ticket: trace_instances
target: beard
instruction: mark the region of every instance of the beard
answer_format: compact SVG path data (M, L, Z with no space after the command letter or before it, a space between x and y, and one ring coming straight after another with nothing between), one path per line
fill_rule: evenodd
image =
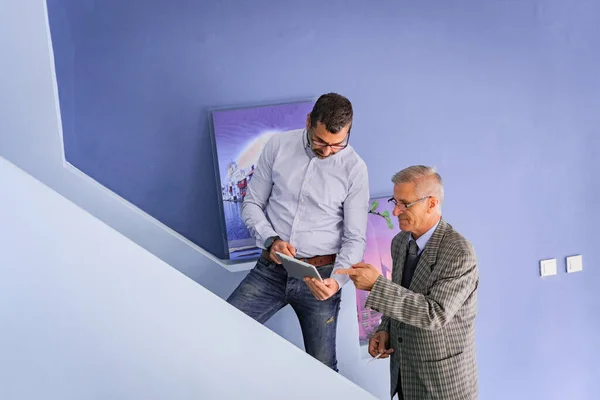
M324 154L322 150L318 149L314 149L315 154L320 158L326 158L332 155L334 153L331 153L327 155Z

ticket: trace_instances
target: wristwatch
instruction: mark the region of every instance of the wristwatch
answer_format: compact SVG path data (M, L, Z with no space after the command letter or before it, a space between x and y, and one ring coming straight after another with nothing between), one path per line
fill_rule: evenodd
M276 240L280 240L282 239L278 236L271 236L273 237L269 237L265 242L265 247L267 251L270 251L270 249L273 244Z

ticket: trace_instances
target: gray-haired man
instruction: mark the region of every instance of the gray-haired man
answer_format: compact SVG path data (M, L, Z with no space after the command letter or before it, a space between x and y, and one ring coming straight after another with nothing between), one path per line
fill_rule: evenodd
M392 280L387 280L371 265L361 263L335 273L349 275L358 289L370 291L365 306L383 314L382 322L368 343L371 356L391 357L391 395L406 400L471 400L477 398L478 386L474 327L477 304L478 270L475 252L471 244L442 219L441 210L444 194L441 177L433 168L425 166L411 166L393 176L394 196L389 200L395 204L393 215L398 218L401 231L392 241L391 250L393 262Z

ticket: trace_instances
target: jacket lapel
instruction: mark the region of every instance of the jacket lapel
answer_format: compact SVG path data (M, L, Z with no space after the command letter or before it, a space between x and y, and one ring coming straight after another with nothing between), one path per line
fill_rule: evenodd
M422 287L426 284L431 271L431 266L434 265L437 260L438 251L442 240L448 228L448 225L442 218L437 227L422 252L418 263L410 286L410 290L415 290Z
M398 241L398 248L394 249L395 253L393 257L394 262L392 276L392 281L400 284L402 278L406 256L408 244L409 234L406 232L402 232L399 234L403 235Z

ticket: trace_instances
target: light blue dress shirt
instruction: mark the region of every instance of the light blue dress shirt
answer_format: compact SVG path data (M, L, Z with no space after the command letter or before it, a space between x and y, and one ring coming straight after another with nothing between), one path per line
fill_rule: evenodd
M323 159L318 158L307 143L306 130L295 130L273 135L266 144L259 158L242 206L242 218L247 228L256 240L257 246L264 249L264 243L270 236L277 236L293 245L297 249L296 258L308 258L319 255L338 254L333 269L348 268L362 260L366 244L366 231L369 200L368 171L365 163L350 145L336 154ZM347 275L332 275L341 288L349 279Z
M418 254L420 255L427 243L429 241L438 225L439 225L439 220L436 224L420 237L416 241L417 247L418 245ZM411 233L410 238L410 240L414 240L414 239Z

